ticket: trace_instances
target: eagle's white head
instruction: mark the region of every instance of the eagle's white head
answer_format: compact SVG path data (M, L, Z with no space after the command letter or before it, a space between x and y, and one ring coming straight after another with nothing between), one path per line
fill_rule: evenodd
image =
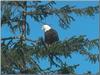
M43 25L42 28L42 30L46 31L45 32L51 29L52 28L48 25Z

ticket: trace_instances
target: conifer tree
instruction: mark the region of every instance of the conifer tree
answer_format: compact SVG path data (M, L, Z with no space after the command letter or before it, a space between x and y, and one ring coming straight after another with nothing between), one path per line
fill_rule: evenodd
M66 60L69 56L71 60L71 54L75 52L79 53L84 56L87 56L89 61L94 64L97 62L98 62L99 56L99 54L93 54L88 50L90 50L96 46L97 47L99 47L98 41L99 42L98 38L96 39L90 40L83 35L76 36L70 37L70 38L63 41L60 41L56 42L49 46L48 45L46 50L44 43L43 45L43 39L42 37L37 40L31 39L26 37L30 34L30 26L26 20L27 16L31 16L34 22L35 21L39 23L47 17L51 15L56 16L58 17L59 21L59 25L64 29L71 27L70 24L73 21L75 21L75 18L70 14L74 13L74 15L82 16L84 15L92 17L93 15L98 14L100 8L97 4L97 6L91 6L83 8L77 8L73 6L69 5L64 5L64 6L59 8L55 8L54 5L56 5L57 2L52 1L48 1L43 3L42 1L1 1L1 28L6 25L10 28L11 32L11 34L13 34L17 32L19 32L19 35L17 36L13 36L1 38L1 70L2 74L18 74L16 73L25 74L29 74L46 73L65 74L77 74L75 71L75 69L81 64L69 65L68 66L67 62L63 62L63 60L59 57L64 56ZM49 67L46 69L42 69L42 68L39 64L40 58L41 60L45 59L49 59L48 60ZM58 70L54 71L52 71L52 66L54 66L58 67ZM91 74L90 70L88 73L89 74ZM26 11L29 9L31 11ZM29 43L31 44L28 44ZM50 55L52 56L49 56ZM27 66L28 65L30 66Z

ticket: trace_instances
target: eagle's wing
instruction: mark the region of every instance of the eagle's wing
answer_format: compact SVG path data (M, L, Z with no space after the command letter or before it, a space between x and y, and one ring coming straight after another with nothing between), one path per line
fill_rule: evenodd
M51 43L55 42L59 40L58 34L55 30L51 29L49 31L45 32L45 42L48 44L53 44Z

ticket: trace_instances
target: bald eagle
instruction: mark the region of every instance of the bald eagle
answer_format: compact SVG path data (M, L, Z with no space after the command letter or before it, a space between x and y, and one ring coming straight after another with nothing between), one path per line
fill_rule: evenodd
M42 30L44 30L45 34L44 32L45 39L45 43L50 45L51 44L57 41L59 41L58 33L52 28L48 25L44 25L42 26Z

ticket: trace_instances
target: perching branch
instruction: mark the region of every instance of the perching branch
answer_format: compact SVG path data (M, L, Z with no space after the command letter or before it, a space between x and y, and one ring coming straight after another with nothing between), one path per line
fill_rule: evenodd
M17 39L21 39L21 36L15 36L13 37L1 38L1 41L4 41L14 39L12 40ZM37 42L30 39L27 38L24 40L32 42L34 42L32 43Z

